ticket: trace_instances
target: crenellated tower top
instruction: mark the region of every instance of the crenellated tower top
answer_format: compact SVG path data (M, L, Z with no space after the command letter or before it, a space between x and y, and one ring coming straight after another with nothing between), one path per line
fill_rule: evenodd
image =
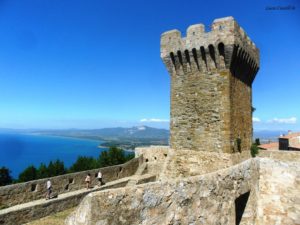
M231 65L236 58L243 61L250 67L251 73L248 75L251 76L251 80L252 82L259 68L259 50L247 35L243 28L239 26L233 17L227 17L214 20L211 26L211 32L205 32L205 26L202 24L197 24L189 26L186 33L186 37L181 37L181 32L175 29L165 32L161 35L161 56L170 73L173 74L178 67L185 62L191 64L192 62L196 63L198 69L204 71L223 67L230 68ZM219 56L223 57L224 62L224 66ZM213 62L207 62L209 57ZM201 69L202 60L204 61ZM176 63L180 63L177 66Z

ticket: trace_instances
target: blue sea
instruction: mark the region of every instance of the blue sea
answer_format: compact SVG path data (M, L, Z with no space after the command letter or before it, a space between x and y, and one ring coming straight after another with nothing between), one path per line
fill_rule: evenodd
M51 160L53 161L57 159L63 161L66 167L70 167L76 160L78 156L88 156L99 157L100 152L106 150L106 148L98 148L98 145L103 142L99 141L73 138L50 136L35 135L8 133L0 133L0 167L5 166L11 170L11 175L15 178L17 178L20 172L30 165L33 165L37 167L42 163L48 164Z

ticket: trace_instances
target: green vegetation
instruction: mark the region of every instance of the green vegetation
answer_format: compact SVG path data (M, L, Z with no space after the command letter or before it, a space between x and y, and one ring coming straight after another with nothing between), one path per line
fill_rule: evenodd
M255 143L257 146L260 145L260 140L261 139L257 138L255 139Z
M37 179L37 169L32 165L31 165L25 169L22 173L20 173L18 182L24 182L32 180Z
M69 172L76 172L88 170L98 168L97 161L98 160L92 157L79 156L74 164L70 167Z
M83 156L78 157L77 161L71 166L69 172L77 172L82 171L99 168L103 167L116 165L125 163L135 157L133 153L126 154L122 149L115 147L110 147L108 151L102 151L98 159L91 157L81 157Z
M115 147L110 147L109 151L108 152L106 151L101 152L98 163L99 163L99 167L103 167L115 165L124 163L134 158L134 154L133 153L125 154L125 153L122 149Z
M32 165L26 168L19 176L18 182L26 182L31 180L40 179L48 177L56 176L65 174L67 171L65 167L63 162L59 160L57 160L53 162L51 160L48 165L48 166L42 163L40 164L39 168L36 168Z
M258 149L259 151L257 143L260 143L255 141L257 140L254 141L256 142L252 144L251 149L251 156L254 157L258 154Z
M65 167L63 162L59 160L53 161L55 162L50 161L48 166L43 163L42 162L38 168L36 168L32 165L28 166L19 176L18 180L14 181L15 183L20 182L26 182L32 180L40 179L54 176L63 175L63 174L77 172L109 166L111 166L125 163L134 157L134 153L126 154L122 149L115 147L110 147L108 151L102 151L98 158L79 156L74 164L68 169ZM13 181L12 176L11 178L9 169L2 167L0 170L0 186L11 184Z
M65 225L65 221L68 216L74 211L75 211L75 208L71 208L54 214L52 214L43 218L26 223L28 225Z
M9 169L5 167L1 167L0 170L0 186L7 185L12 183L12 178L10 174L10 170Z
M259 146L260 144L260 140L258 137L256 140L255 138L255 143L252 144L251 149L251 155L252 157L256 157L256 156L259 152L258 144Z
M113 147L113 146L124 149L134 150L137 146L140 147L155 145L163 145L167 146L168 144L168 140L166 139L161 139L163 140L157 139L123 139L119 140L107 140L98 147Z

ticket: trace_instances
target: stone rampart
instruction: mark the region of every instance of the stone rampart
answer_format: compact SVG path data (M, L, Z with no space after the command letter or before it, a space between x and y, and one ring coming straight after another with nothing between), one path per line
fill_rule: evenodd
M172 224L206 224L204 225L217 224L227 225L237 224L236 219L241 220L241 224L253 224L256 217L256 207L259 160L251 159L244 162L226 169L204 175L172 180L151 183L124 188L92 193L85 197L73 215L68 218L67 225L114 225L121 224L125 225L152 224L159 224L163 225Z
M204 174L214 172L218 170L227 168L231 166L239 163L249 158L251 153L244 151L241 153L230 154L228 153L218 153L211 151L180 150L175 150L167 146L152 146L150 147L136 148L136 156L143 155L144 161L147 165L144 173L156 174L160 180L173 179Z
M14 206L6 209L0 210L0 225L22 225L25 223L62 211L77 206L86 195L92 192L110 189L124 187L134 178L136 180L136 184L141 184L155 181L157 177L149 175L142 175L144 176L137 177L133 176L127 177L113 181L101 186L90 189L83 189L67 193L62 194L57 198L52 199L48 201L42 199Z
M60 194L77 190L85 188L85 183L84 181L87 174L90 173L92 180L91 185L93 186L97 184L97 180L96 177L99 170L103 173L103 181L108 182L133 175L134 175L139 165L142 161L142 156L131 160L123 164L114 166L74 173L53 177L51 177L52 187L53 185L53 191ZM45 198L46 190L46 183L47 179L41 179L37 180L16 184L0 187L0 207L10 207L15 205L24 203L43 198Z
M293 225L300 224L300 165L299 156L294 162L290 161L291 158L286 156L290 153L286 153L284 160L288 158L288 161L282 161L264 158L260 159L260 164L259 195L257 205L258 205L256 225L274 224L287 225ZM293 156L294 154L289 155Z
M180 179L172 179L124 188L92 193L85 197L77 209L66 221L68 225L116 225L121 224L125 225L176 224L214 225L218 224L227 225L237 224L242 225L252 225L279 224L283 225L300 224L300 169L300 162L289 162L257 157L227 168L212 173Z
M268 158L276 160L285 161L293 161L300 162L300 151L291 151L273 150L260 150L258 155L259 157Z

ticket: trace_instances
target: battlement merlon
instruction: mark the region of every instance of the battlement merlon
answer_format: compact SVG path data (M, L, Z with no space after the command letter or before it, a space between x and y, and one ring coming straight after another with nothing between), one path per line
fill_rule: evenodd
M243 58L257 71L259 67L259 50L247 35L244 30L240 27L233 17L224 17L226 18L214 19L210 32L205 32L205 26L202 24L197 24L189 26L187 30L187 37L182 37L180 31L176 30L167 31L161 35L161 57L170 71L170 54L177 55L179 51L184 58L186 55L182 53L189 51L190 56L193 49L200 50L201 47L204 48L206 53L209 52L209 47L214 45L214 50L217 54L219 45L221 42L225 47L225 51L232 53L235 47L236 54ZM233 57L225 57L224 55L226 66L229 66Z

